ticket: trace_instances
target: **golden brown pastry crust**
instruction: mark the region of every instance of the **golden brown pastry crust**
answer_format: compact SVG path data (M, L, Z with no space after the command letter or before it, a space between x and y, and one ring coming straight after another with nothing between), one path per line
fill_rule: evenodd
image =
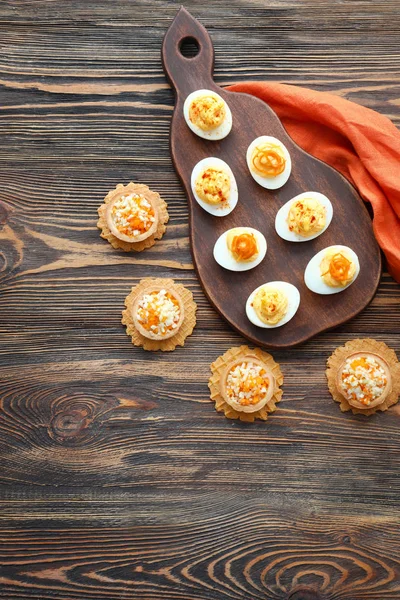
M365 339L358 339L347 342L344 346L338 347L328 359L327 364L328 368L326 372L329 390L334 400L340 404L340 409L344 412L351 410L355 414L363 414L368 416L378 411L385 411L391 406L397 403L400 395L400 364L394 351L384 343L371 339L367 338ZM354 407L348 401L339 391L337 381L338 373L346 359L350 356L357 353L370 353L377 356L387 363L390 370L391 380L391 388L383 402L371 408L367 407L364 409Z
M141 346L144 350L153 351L173 351L178 345L183 346L187 337L192 333L196 323L196 312L197 306L193 299L192 293L182 285L175 283L173 279L167 278L145 278L139 282L137 286L133 287L130 293L125 300L126 309L122 313L122 322L126 327L126 331L127 335L131 336L132 342L135 346ZM160 340L149 339L143 335L136 329L132 313L135 302L146 293L163 288L180 297L184 310L184 315L182 323L175 335L169 338Z
M256 419L267 420L268 413L274 412L276 408L276 404L280 401L282 394L280 387L283 382L283 376L281 372L279 364L276 363L271 355L257 348L252 349L244 345L239 347L233 347L219 357L211 365L212 376L209 380L208 386L210 390L210 398L215 403L215 407L218 412L223 412L227 418L234 419L240 419L241 421L252 422ZM226 402L221 387L221 379L228 366L232 365L238 361L252 358L266 365L267 371L272 373L274 380L274 391L270 399L263 408L251 413L237 411Z
M166 229L165 225L169 219L166 202L162 199L158 193L151 190L145 184L136 184L131 181L128 185L118 184L115 189L110 191L106 196L103 203L98 209L99 219L96 226L101 230L101 237L107 240L114 248L123 250L127 252L132 251L139 252L154 245L157 239L161 239ZM112 233L107 223L106 214L108 205L114 201L119 196L123 194L129 194L131 193L140 194L149 200L155 208L158 219L157 229L154 234L141 241L135 242L129 242L121 240Z

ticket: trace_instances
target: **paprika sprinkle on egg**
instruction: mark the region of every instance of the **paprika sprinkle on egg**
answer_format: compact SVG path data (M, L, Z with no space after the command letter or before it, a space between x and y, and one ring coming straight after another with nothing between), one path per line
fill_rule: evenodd
M294 232L304 237L309 237L319 232L325 227L326 221L326 208L316 199L311 197L309 198L303 198L293 202L290 208L287 220L289 231Z
M230 133L232 126L232 114L227 103L221 95L214 91L206 89L199 89L189 94L184 101L183 110L183 116L189 129L198 136L211 141L223 139Z
M230 179L227 172L220 168L212 167L208 167L202 172L201 172L196 181L196 192L200 198L202 200L208 204L215 205L228 202L231 188Z

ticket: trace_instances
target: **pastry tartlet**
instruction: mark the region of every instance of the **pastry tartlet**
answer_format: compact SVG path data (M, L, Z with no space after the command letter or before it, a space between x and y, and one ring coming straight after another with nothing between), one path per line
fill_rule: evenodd
M329 389L335 401L339 403L342 411L351 411L355 414L371 415L378 410L384 411L397 402L400 394L400 364L394 351L387 347L385 343L370 339L361 339L347 342L344 347L338 347L328 360L327 376Z
M211 364L212 375L209 381L210 397L215 403L215 407L218 412L223 412L227 418L238 419L248 422L252 422L256 419L267 420L268 413L274 412L282 394L280 387L284 381L280 368L271 355L257 348L251 349L247 346L240 347L233 347Z
M126 309L122 313L122 322L126 327L127 335L131 336L132 343L137 346L141 346L146 350L154 351L158 350L171 351L175 349L177 345L183 346L186 338L193 331L196 321L195 315L197 306L193 299L192 293L182 285L174 283L173 279L147 278L140 281L138 285L132 288L131 293L126 297L125 302Z
M141 251L152 246L157 239L161 239L166 229L165 225L168 221L169 217L167 210L167 204L161 198L158 193L151 190L145 185L131 182L125 186L121 184L117 185L115 189L110 191L105 198L103 204L98 208L99 219L97 225L101 232L101 237L108 240L113 247L127 251Z

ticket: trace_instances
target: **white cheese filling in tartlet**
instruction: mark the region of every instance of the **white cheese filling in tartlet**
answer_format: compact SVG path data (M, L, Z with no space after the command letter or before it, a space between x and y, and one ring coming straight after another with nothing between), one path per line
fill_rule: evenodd
M132 193L128 195L124 195L114 201L111 211L111 216L113 223L118 231L122 234L131 238L140 236L149 231L155 222L156 218L154 208L147 199L140 195Z
M341 388L345 396L349 400L356 401L368 406L382 395L386 388L388 382L385 370L373 357L367 356L356 357L349 357L346 361L341 373Z
M232 403L243 407L259 405L267 396L271 382L266 370L262 365L244 361L244 362L233 366L229 371L226 378L225 389L227 398Z
M181 308L177 299L171 294L164 289L146 294L139 300L136 311L136 317L142 328L146 330L148 337L164 337L168 336L172 333L176 333L181 316Z

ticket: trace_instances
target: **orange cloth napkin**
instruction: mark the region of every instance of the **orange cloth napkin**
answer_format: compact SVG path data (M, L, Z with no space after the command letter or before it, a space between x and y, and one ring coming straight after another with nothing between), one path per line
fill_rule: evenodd
M374 111L332 94L284 84L264 82L245 82L229 86L228 90L252 94L263 100L277 113L290 136L307 152L336 168L357 188L362 198L373 206L373 228L375 236L386 257L389 272L400 284L400 132L389 119Z

